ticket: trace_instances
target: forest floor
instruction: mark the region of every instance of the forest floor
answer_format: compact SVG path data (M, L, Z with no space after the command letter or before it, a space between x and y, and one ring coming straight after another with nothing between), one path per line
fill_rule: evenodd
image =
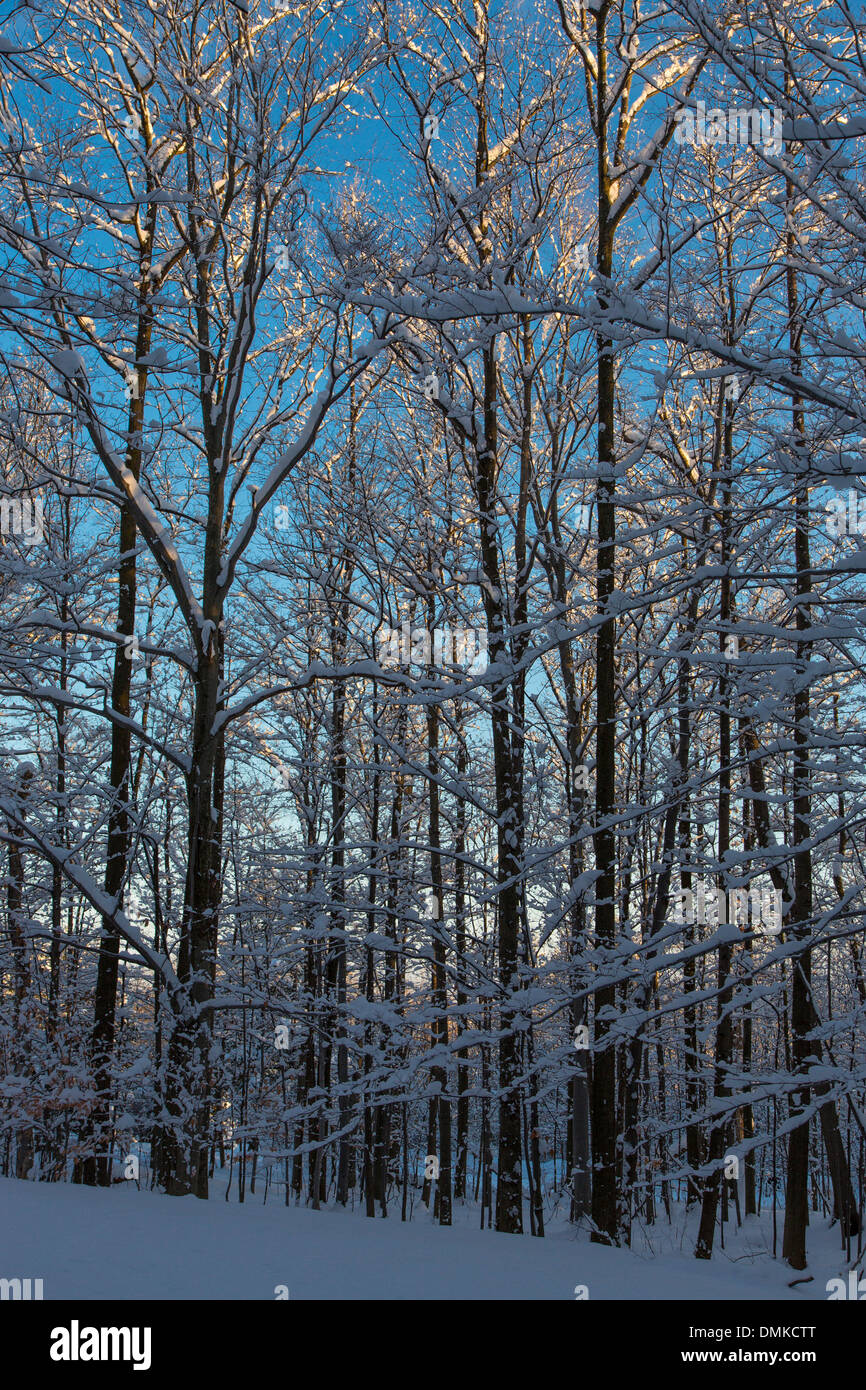
M242 1205L224 1200L225 1184L215 1183L210 1202L173 1198L141 1190L130 1181L105 1190L0 1178L0 1278L43 1278L45 1300L156 1299L273 1300L284 1285L291 1300L575 1299L575 1286L586 1286L590 1300L826 1300L828 1279L845 1274L837 1229L816 1215L809 1233L811 1283L788 1287L796 1275L772 1255L772 1212L748 1219L738 1232L733 1222L726 1229L726 1247L706 1263L692 1258L695 1216L678 1210L641 1235L639 1249L621 1250L594 1245L564 1220L553 1221L544 1240L480 1231L478 1208L458 1207L452 1228L439 1228L416 1200L414 1220L402 1224L398 1205L387 1219L367 1219L362 1210L287 1208L271 1195L263 1206L261 1188ZM779 1248L783 1219L778 1212Z

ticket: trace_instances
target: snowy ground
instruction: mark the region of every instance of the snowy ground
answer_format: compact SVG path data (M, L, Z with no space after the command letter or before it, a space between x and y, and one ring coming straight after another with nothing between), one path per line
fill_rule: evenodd
M426 1214L405 1225L397 1217L369 1220L360 1212L290 1208L257 1197L240 1206L226 1203L219 1191L208 1203L139 1192L132 1182L108 1190L0 1179L0 1277L43 1278L45 1299L190 1299L269 1300L279 1285L287 1286L291 1300L575 1299L575 1285L586 1285L590 1300L827 1300L826 1280L843 1272L837 1233L820 1220L809 1230L813 1283L788 1288L793 1273L772 1257L770 1214L751 1219L739 1233L728 1231L725 1249L709 1264L693 1260L693 1218L654 1228L640 1253L597 1247L562 1222L543 1240L478 1231L475 1210L458 1211L454 1228L437 1228Z

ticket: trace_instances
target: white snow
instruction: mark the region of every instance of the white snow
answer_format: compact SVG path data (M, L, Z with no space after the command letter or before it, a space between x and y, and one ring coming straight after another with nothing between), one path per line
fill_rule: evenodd
M789 1280L800 1277L766 1252L771 1242L770 1212L748 1220L739 1233L729 1228L724 1249L709 1263L693 1259L693 1214L684 1232L682 1212L675 1210L673 1226L657 1225L651 1236L653 1250L627 1251L595 1245L560 1218L543 1240L479 1230L477 1209L458 1209L451 1229L436 1226L415 1195L415 1219L403 1224L397 1203L386 1218L368 1219L362 1211L284 1207L281 1192L272 1186L266 1207L262 1205L263 1177L244 1205L224 1201L225 1183L217 1177L210 1201L154 1195L126 1182L107 1189L0 1179L0 1276L23 1271L43 1279L45 1299L155 1299L274 1300L277 1285L288 1285L290 1299L467 1300L575 1300L575 1286L586 1285L591 1300L827 1300L826 1280L844 1274L837 1233L817 1218L810 1234L813 1282L789 1289Z

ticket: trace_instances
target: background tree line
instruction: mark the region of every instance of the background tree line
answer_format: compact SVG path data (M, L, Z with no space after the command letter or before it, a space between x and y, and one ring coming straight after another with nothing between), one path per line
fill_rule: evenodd
M163 1191L205 1197L218 1167L243 1197L273 1182L286 1200L364 1202L370 1217L425 1202L448 1225L456 1202L477 1202L482 1224L539 1235L562 1204L602 1242L622 1243L679 1201L699 1208L695 1254L708 1258L725 1219L780 1205L783 1256L804 1268L809 1208L833 1213L849 1252L862 1227L864 1147L862 658L859 534L827 530L827 500L859 493L863 464L865 66L858 18L844 5L487 4L105 5L16 10L2 37L0 626L5 930L0 941L0 1163L5 1174L108 1184L118 1157L134 1151ZM678 112L705 107L782 113L782 142L680 144ZM482 632L487 664L473 670L421 644L411 661L383 664L377 633L403 626ZM681 891L779 893L782 931L758 921L682 920ZM45 505L39 544L14 519L34 497Z

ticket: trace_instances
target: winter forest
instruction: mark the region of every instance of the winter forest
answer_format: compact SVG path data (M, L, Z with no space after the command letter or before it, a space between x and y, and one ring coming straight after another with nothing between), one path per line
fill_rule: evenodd
M787 1286L821 1254L819 1287L863 1263L866 1162L866 21L844 0L11 0L0 26L0 1168L4 1202L76 1200L92 1215L134 1202L147 1212L278 1222L397 1242L406 1223L440 1250L459 1237L532 1259L602 1246L620 1263L674 1249L689 1279L742 1248Z

